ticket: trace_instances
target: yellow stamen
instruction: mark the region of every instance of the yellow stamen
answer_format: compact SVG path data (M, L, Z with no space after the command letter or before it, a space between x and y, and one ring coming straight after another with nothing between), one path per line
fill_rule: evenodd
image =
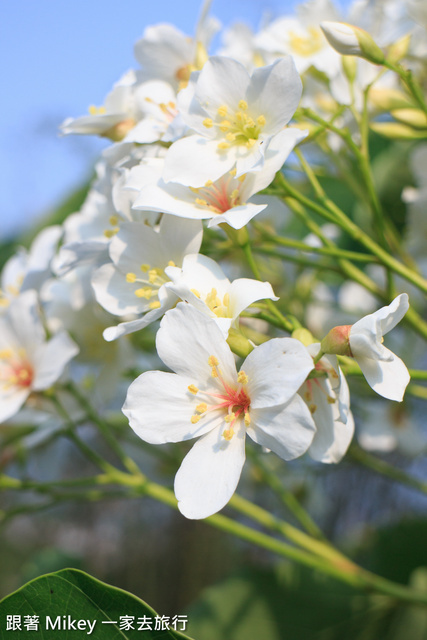
M248 105L246 101L244 100L240 100L238 104L239 108L245 111L246 110L248 109Z
M150 299L150 298L152 294L152 290L149 286L144 288L140 288L136 290L135 289L134 295L139 298L143 298Z
M239 182L243 182L245 179L247 174L244 174L238 177Z
M236 177L235 176L237 172L236 168L235 168L231 170L230 169L229 173L232 177Z
M228 307L229 305L229 295L230 294L226 293L223 298L223 306Z
M199 291L195 289L191 289L191 291L196 297L200 299L201 297L201 295Z
M119 229L119 227L115 227L112 229L108 229L104 231L104 236L108 238L111 238L118 233Z
M232 438L234 434L234 430L231 428L227 430L224 430L223 434L222 434L224 438L228 441L230 441Z
M13 357L13 353L11 349L5 349L0 351L0 359L9 359Z
M204 413L207 409L207 404L205 403L200 403L200 404L196 406L196 411L199 413Z
M116 226L118 224L119 220L119 219L116 215L112 215L111 217L110 215L109 221L112 226Z
M224 120L220 123L219 127L222 132L226 132L230 128L231 124L228 120Z
M225 118L227 114L228 110L228 108L226 105L222 105L218 108L217 112L220 117Z
M208 187L212 186L213 182L212 180L207 180L204 186L207 187Z
M194 424L195 424L200 420L201 416L199 415L192 415L191 418L191 423Z
M173 262L175 261L170 260L168 263L168 266L174 267L177 265Z
M224 419L226 423L228 423L232 422L235 418L235 413L233 412L229 414L228 414Z
M247 412L245 413L244 422L245 426L249 426L251 422L250 414Z
M150 265L148 264L141 264L140 268L142 272L148 272L150 269Z
M126 274L126 281L129 283L134 283L136 280L136 274L131 272L130 272Z
M237 380L240 384L246 385L248 382L248 377L246 373L242 370L238 373Z
M208 360L208 364L211 366L217 366L219 363L218 359L213 355L211 355Z
M155 309L159 309L161 306L161 305L160 301L154 301L149 304L149 308L153 310Z
M187 387L191 394L196 395L198 393L199 389L193 384L192 384Z
M257 121L258 125L263 126L266 124L266 120L264 115L261 115L257 117Z
M236 135L234 133L229 132L226 136L227 140L234 142L236 138Z
M195 200L196 204L200 205L201 206L207 206L208 204L206 200L200 198L196 198Z
M150 284L154 284L158 276L158 273L156 269L151 269L148 274Z
M226 142L220 142L217 146L218 149L220 150L224 150L229 148L230 146L230 144Z
M213 122L211 118L205 118L203 121L203 125L207 128L212 128L213 126Z

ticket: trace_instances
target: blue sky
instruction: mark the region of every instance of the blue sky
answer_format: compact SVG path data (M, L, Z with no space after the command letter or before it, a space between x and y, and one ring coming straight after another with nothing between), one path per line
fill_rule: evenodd
M69 193L79 186L89 174L94 161L106 143L96 138L79 136L58 137L58 126L66 117L84 115L89 104L102 104L105 96L123 72L136 65L133 56L133 45L147 25L169 21L188 34L193 34L201 4L200 0L164 0L157 2L142 0L123 0L119 3L111 0L74 0L69 3L52 0L14 0L2 3L0 70L3 84L0 111L2 125L0 137L0 168L2 179L0 206L0 241L27 228L33 220L51 210ZM295 2L288 0L213 0L211 12L225 25L241 19L257 29L264 14L277 15L291 12Z

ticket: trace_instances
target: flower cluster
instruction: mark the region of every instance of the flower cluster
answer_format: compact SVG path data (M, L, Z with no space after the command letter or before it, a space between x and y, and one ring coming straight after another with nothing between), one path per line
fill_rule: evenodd
M411 39L402 19L378 8L378 32L369 36L364 29L368 2L354 2L345 24L330 0L313 0L300 6L295 16L280 17L255 34L240 25L223 32L223 46L212 56L209 42L219 24L204 12L192 39L168 24L148 27L134 49L139 67L124 74L100 106L89 106L89 115L65 120L61 134L99 135L111 141L96 166L96 177L80 210L38 237L29 253L19 252L3 268L0 296L0 418L7 421L27 402L58 381L69 360L74 359L67 375L83 389L88 376L102 412L127 395L122 409L136 435L151 445L198 439L184 459L174 482L180 512L190 518L205 518L225 506L236 489L245 461L245 436L287 461L308 454L316 461L335 464L345 455L356 429L344 370L363 375L371 388L383 398L401 402L410 377L404 362L382 344L383 338L408 312L408 282L422 289L421 277L394 256L394 230L387 220L379 223L379 207L370 178L362 188L362 204L373 207L373 227L361 237L350 217L331 206L317 177L327 172L332 157L354 187L349 151L362 163L361 177L368 176L365 133L370 128L393 139L404 124L407 138L414 140L427 130L421 99L404 88L391 68L409 52L415 72L426 65L416 35ZM294 188L282 171L294 167L297 156L319 200L311 209L329 220L323 227L306 216L312 200L301 195L300 183ZM125 372L160 366L139 350L141 331L157 322L156 353L171 372L146 370L130 384ZM321 253L338 258L337 272L354 282L320 281ZM366 255L346 250L345 232L376 253L369 266ZM403 196L410 205L424 201L413 186ZM308 170L301 148L324 166ZM312 262L283 249L313 251ZM393 270L406 281L383 283ZM297 263L295 270L276 260L281 257ZM381 121L381 114L388 110L394 121ZM345 297L354 304L351 310L343 303ZM390 254L383 248L391 236ZM392 46L398 34L401 49ZM291 210L300 222L290 222ZM244 259L253 270L245 273ZM378 244L369 236L378 232ZM318 160L319 149L327 159ZM357 287L348 295L347 285ZM235 357L245 358L239 367Z

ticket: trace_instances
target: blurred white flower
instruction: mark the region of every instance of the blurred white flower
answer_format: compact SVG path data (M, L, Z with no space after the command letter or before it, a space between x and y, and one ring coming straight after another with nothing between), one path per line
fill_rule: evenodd
M48 340L39 314L37 295L34 290L28 290L17 297L11 302L7 310L0 318L0 423L17 413L32 392L46 390L58 380L68 362L78 353L79 349L65 331L61 331Z

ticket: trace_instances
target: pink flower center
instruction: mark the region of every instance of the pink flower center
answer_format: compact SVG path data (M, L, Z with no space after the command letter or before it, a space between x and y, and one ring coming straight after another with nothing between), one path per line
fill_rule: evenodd
M8 390L12 388L24 389L30 387L32 384L34 376L34 372L32 366L28 361L24 350L20 350L14 353L11 349L0 351L0 383L2 384L3 390Z
M245 425L249 427L250 421L250 417L249 410L251 401L249 396L243 387L248 383L248 378L244 371L240 371L237 378L237 384L230 385L225 381L219 368L219 362L215 356L210 356L208 361L212 371L211 375L220 383L221 388L219 393L201 391L194 385L189 385L188 390L195 395L201 394L216 399L216 402L208 405L205 401L196 406L195 414L191 416L191 424L196 424L205 415L210 412L221 410L224 414L224 420L227 426L222 435L226 440L230 440L234 434L234 427L238 419L243 417Z

